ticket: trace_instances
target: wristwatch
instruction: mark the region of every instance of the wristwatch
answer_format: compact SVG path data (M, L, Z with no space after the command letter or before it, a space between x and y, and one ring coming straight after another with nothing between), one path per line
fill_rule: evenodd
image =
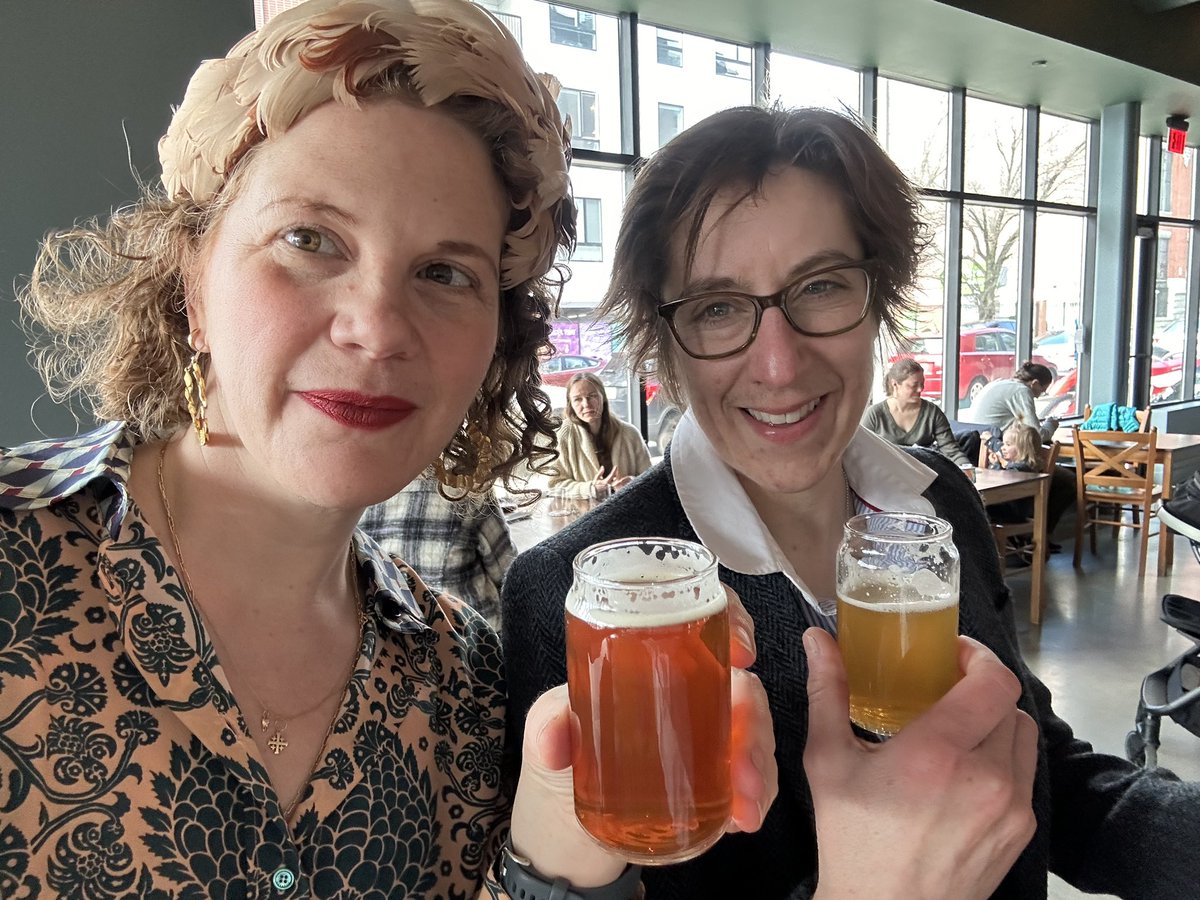
M499 861L500 884L513 900L633 900L639 895L641 866L629 865L617 879L605 885L591 888L573 888L567 880L560 877L550 881L534 869L529 859L515 852L509 839L503 847Z

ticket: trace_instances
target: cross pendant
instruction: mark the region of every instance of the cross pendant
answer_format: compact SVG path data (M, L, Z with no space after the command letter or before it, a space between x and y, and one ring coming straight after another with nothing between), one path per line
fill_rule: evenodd
M268 742L269 749L276 755L280 755L287 747L288 743L280 733L276 732L272 736Z

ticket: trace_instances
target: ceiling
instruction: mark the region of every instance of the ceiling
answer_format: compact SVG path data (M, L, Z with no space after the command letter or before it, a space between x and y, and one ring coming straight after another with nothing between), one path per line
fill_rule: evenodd
M1104 106L1131 101L1142 103L1142 134L1164 134L1166 116L1177 113L1200 119L1200 9L1200 4L1171 0L832 0L588 0L587 7L609 12L635 11L644 22L741 41L768 42L775 49L860 67L877 67L881 74L965 87L974 93L1017 104L1037 104L1051 112L1097 118ZM1189 133L1189 144L1200 144L1200 121ZM1165 8L1163 12L1146 12L1148 6Z

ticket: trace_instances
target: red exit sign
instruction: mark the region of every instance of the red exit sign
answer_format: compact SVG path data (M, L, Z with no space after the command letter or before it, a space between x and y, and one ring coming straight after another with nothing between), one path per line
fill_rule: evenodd
M1168 130L1168 137L1167 148L1169 152L1180 154L1185 153L1186 141L1186 131L1172 128Z

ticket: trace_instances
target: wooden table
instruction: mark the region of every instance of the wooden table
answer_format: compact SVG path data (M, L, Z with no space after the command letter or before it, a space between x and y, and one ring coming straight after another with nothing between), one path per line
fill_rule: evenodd
M1002 469L976 468L975 473L975 485L985 506L1013 500L1034 499L1034 512L1032 542L1030 621L1034 624L1040 624L1042 609L1042 591L1046 551L1046 508L1049 491L1050 475L1043 473L1010 471Z
M1200 468L1200 435L1158 431L1156 437L1156 454L1160 458L1163 469L1162 498L1167 501L1171 498L1174 484L1185 480ZM1074 449L1072 429L1068 427L1060 427L1053 435L1053 440L1060 444L1059 460L1074 459Z
M1184 481L1200 468L1200 435L1165 432L1159 431L1156 436L1156 456L1163 466L1162 502L1172 499L1174 485ZM1165 576L1173 563L1173 534L1163 528L1160 522L1158 575ZM1074 460L1075 454L1071 427L1059 427L1052 437L1060 445L1059 460Z
M600 501L581 499L566 499L544 496L530 507L519 507L507 515L511 538L518 551L528 550L576 520Z

